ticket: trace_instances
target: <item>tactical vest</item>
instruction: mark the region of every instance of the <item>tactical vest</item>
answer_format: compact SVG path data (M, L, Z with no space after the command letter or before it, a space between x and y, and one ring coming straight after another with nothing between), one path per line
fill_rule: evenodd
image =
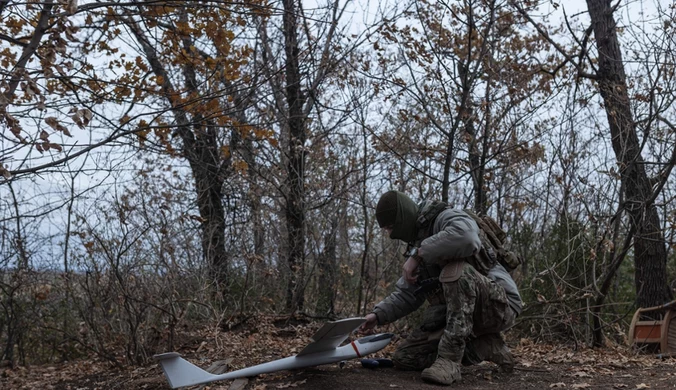
M516 253L506 248L506 240L507 234L492 217L485 215L479 216L470 209L463 210L474 219L480 229L480 236L482 244L482 250L476 256L493 258L493 265L498 262L510 272L516 269L522 262L522 261Z
M499 263L505 267L510 272L518 267L522 262L516 253L510 251L505 248L506 238L506 233L497 223L494 219L487 215L479 216L473 211L468 209L464 209L465 212L474 219L479 228L479 236L482 244L479 251L465 260L483 275L487 275L489 270ZM443 211L449 207L446 203L436 201L421 210L420 214L417 221L418 233L418 239L414 245L419 246L422 240L432 235L433 224L437 216Z

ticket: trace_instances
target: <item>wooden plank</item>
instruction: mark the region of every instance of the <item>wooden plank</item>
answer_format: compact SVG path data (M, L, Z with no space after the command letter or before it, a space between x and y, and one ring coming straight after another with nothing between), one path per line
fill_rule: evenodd
M650 324L642 324L641 322L637 323L634 329L634 343L660 343L662 339L661 336L661 321L650 321Z

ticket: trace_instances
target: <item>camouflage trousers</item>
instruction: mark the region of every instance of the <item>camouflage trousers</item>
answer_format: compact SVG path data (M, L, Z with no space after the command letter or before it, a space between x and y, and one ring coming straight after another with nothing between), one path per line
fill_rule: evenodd
M392 359L399 369L419 371L431 366L438 356L467 365L480 363L494 350L504 344L500 332L509 328L515 323L516 314L509 306L504 288L478 272L470 264L465 264L459 279L453 282L443 283L443 291L445 304L429 306L424 314L422 324L403 342L399 344Z

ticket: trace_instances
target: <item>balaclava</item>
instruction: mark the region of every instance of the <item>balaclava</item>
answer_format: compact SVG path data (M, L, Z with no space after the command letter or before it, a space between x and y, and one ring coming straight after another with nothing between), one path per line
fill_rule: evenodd
M400 192L392 190L382 195L376 207L376 218L380 227L383 228L392 225L393 228L389 238L398 239L408 243L415 241L417 232L416 223L418 215L418 207L408 196Z

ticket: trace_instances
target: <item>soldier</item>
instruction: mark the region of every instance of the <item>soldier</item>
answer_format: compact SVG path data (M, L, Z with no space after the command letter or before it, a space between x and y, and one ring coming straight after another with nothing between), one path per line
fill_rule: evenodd
M429 304L423 316L423 323L394 351L393 362L398 369L422 370L422 379L435 384L449 385L461 379L460 364L477 364L485 360L496 363L506 372L512 372L515 359L499 333L511 327L522 310L522 302L515 283L504 267L497 262L495 254L487 251L481 240L482 232L472 216L467 212L450 208L443 202L427 201L418 206L406 195L397 191L390 191L381 196L376 208L376 218L380 227L393 239L399 239L409 244L402 276L396 284L395 290L374 308L366 317L366 322L362 327L363 331L396 321L416 310L427 300Z

